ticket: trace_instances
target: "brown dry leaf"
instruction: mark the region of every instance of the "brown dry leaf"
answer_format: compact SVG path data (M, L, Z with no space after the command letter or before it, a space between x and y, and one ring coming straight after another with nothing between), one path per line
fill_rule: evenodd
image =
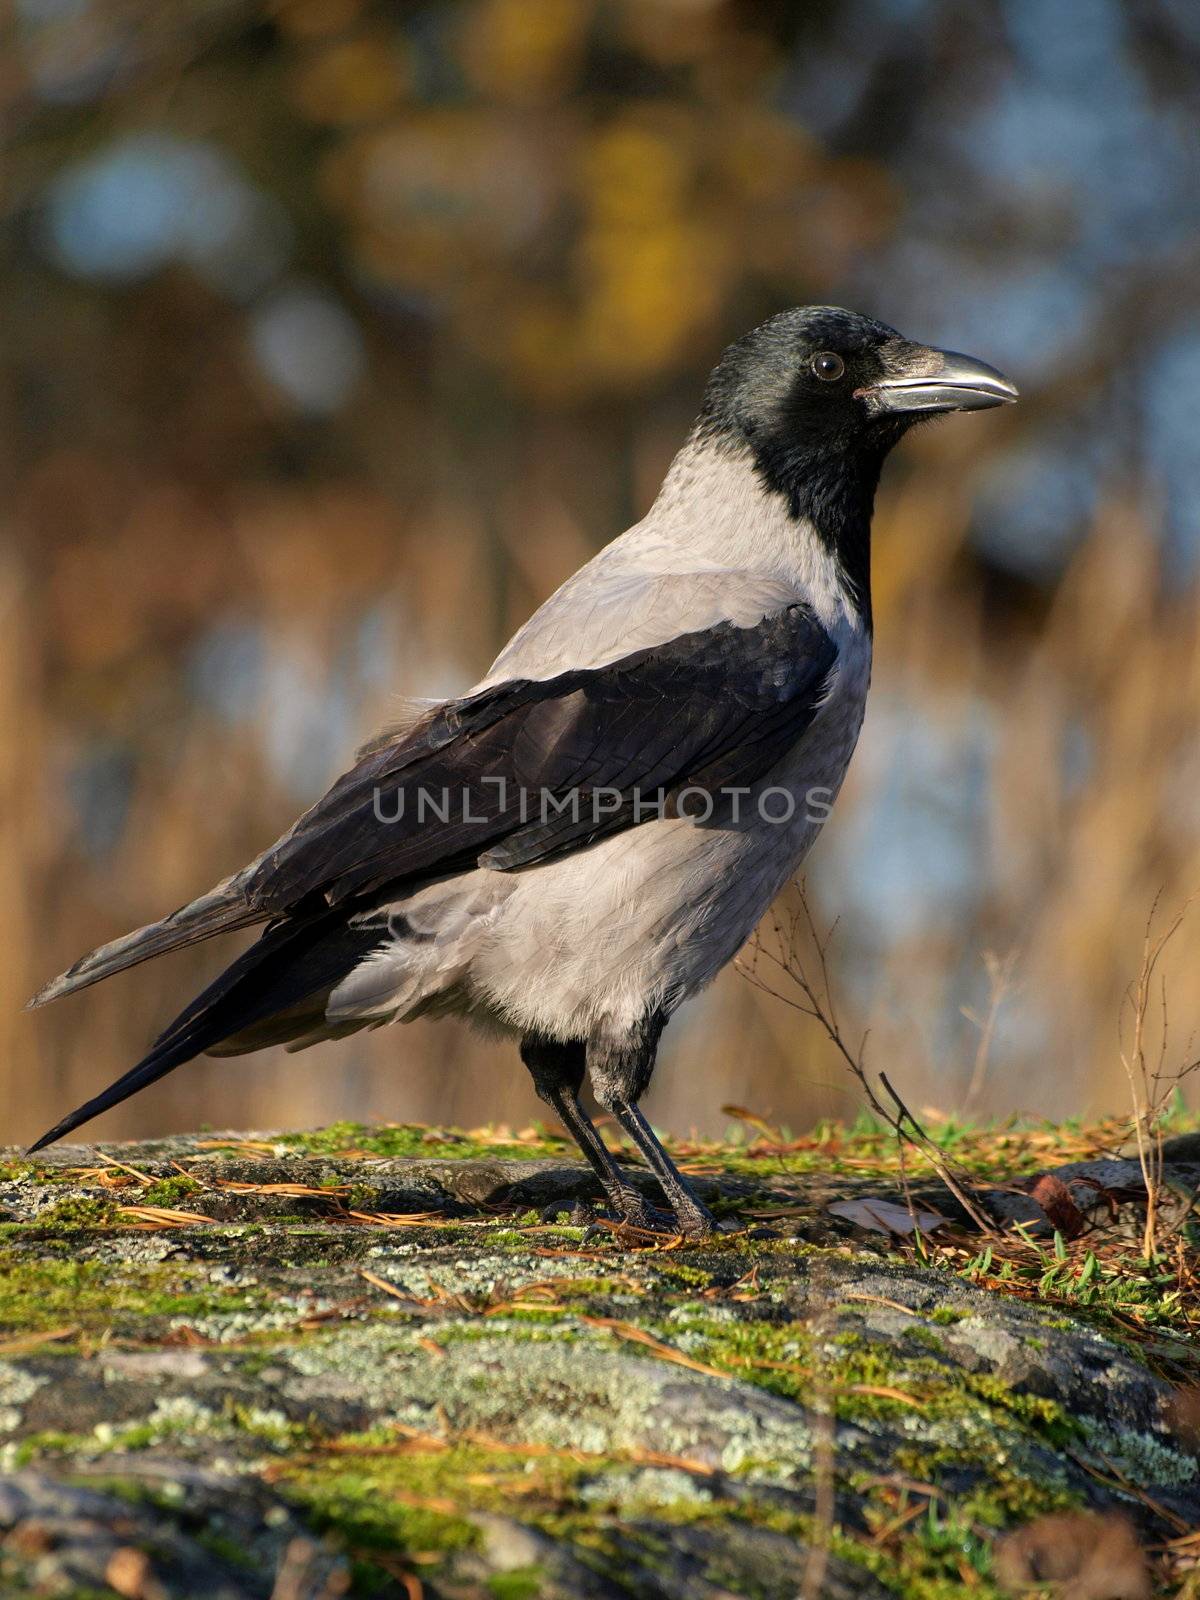
M715 1476L719 1468L698 1459L674 1454L643 1449L635 1447L628 1452L629 1459L642 1464L674 1468L696 1476L710 1477Z
M911 1308L896 1300L863 1292L848 1291L840 1297L844 1300L850 1302L879 1304L914 1318L918 1317L919 1313Z
M825 1207L828 1212L869 1230L903 1237L912 1235L915 1228L924 1234L931 1234L950 1220L940 1214L917 1207L910 1209L894 1202L872 1197L834 1201Z
M1050 1224L1067 1240L1074 1240L1084 1231L1085 1218L1073 1198L1066 1184L1060 1179L1051 1174L1042 1174L1036 1178L1028 1188L1029 1195L1041 1208Z
M617 1337L643 1345L651 1350L662 1359L678 1364L705 1375L720 1378L729 1378L730 1374L695 1360L636 1326L613 1318L584 1316L580 1319L585 1323L612 1333Z
M105 1580L109 1587L126 1600L167 1600L166 1592L154 1577L149 1559L142 1551L129 1547L122 1547L113 1552L105 1571Z
M778 1129L772 1126L766 1118L745 1107L734 1104L723 1104L720 1109L723 1115L757 1128L770 1138L778 1139Z
M372 1213L350 1210L337 1220L349 1219L360 1224L382 1227L420 1227L446 1221L445 1214L437 1212L430 1212L406 1214L394 1213Z
M478 1449L530 1459L549 1458L566 1459L582 1463L599 1458L596 1453L576 1448L557 1447L544 1443L500 1438L482 1431L472 1430L433 1435L411 1426L392 1423L389 1430L401 1436L395 1443L367 1444L337 1440L326 1441L297 1459L315 1460L328 1455L349 1455L367 1457L381 1457L445 1451L457 1443L468 1443ZM636 1448L618 1453L621 1458L641 1464L675 1468L701 1477L713 1477L719 1468L695 1458ZM283 1464L266 1469L266 1481L273 1481L289 1469Z
M995 1570L1001 1585L1013 1592L1050 1582L1061 1585L1057 1600L1150 1600L1152 1590L1148 1566L1131 1524L1122 1515L1071 1512L1042 1516L1001 1539L996 1547Z
M181 1346L188 1347L206 1346L213 1342L190 1325L184 1324L172 1329L163 1340L164 1344L171 1347Z
M918 1408L923 1408L925 1402L910 1393L891 1386L865 1383L857 1383L844 1386L840 1392L879 1397L892 1400Z
M212 1184L215 1189L236 1194L272 1195L305 1198L334 1199L342 1197L350 1192L350 1184L319 1188L304 1184L287 1182L261 1184L216 1178Z
M46 1524L34 1518L30 1518L18 1523L5 1540L5 1547L20 1556L30 1558L39 1556L54 1548L56 1540L54 1535Z
M528 1300L514 1299L490 1306L482 1313L490 1318L515 1312L542 1311L559 1311L566 1312L568 1308L559 1302L543 1299L534 1299Z
M538 1143L548 1136L545 1132L532 1126L515 1131L507 1124L498 1124L469 1129L463 1134L456 1134L448 1130L432 1130L433 1138L441 1142L460 1142L465 1138L476 1144L492 1146L525 1143ZM551 1133L550 1137L562 1137Z
M21 1354L35 1349L46 1343L61 1341L78 1335L81 1331L78 1326L67 1326L45 1331L19 1335L0 1343L0 1358Z
M396 1442L371 1445L334 1440L324 1442L302 1459L317 1459L322 1455L348 1455L370 1457L381 1457L446 1451L450 1446L450 1440L446 1437L427 1433L417 1428L393 1422L389 1430L401 1436Z
M195 1212L147 1206L131 1206L118 1207L118 1215L144 1229L167 1228L197 1224L212 1225L216 1219Z
M359 1276L369 1283L392 1297L408 1302L412 1302L412 1296L401 1289L396 1285L367 1269L360 1268Z
M199 1150L221 1150L252 1158L263 1155L274 1156L276 1147L272 1142L253 1140L237 1137L232 1137L227 1139L207 1139L195 1141L195 1148ZM189 1155L186 1160L203 1159Z
M138 1168L109 1155L103 1151L97 1151L97 1155L104 1166L104 1170L110 1174L123 1173L142 1184L146 1186L152 1185L155 1180L151 1175L145 1173Z
M443 1516L454 1515L460 1509L457 1503L448 1497L422 1496L399 1489L393 1489L390 1493L390 1497L400 1504L411 1508L430 1511Z

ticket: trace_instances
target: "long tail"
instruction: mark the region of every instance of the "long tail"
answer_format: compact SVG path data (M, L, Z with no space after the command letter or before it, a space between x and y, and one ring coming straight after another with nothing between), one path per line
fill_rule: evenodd
M249 905L241 891L248 869L218 884L213 890L155 923L139 929L98 948L79 959L67 971L47 983L27 1003L27 1008L39 1007L157 955L227 932L266 921L269 913Z
M102 1092L69 1114L30 1147L30 1153L49 1145L206 1050L334 983L363 952L364 936L344 927L344 914L335 913L273 924L169 1025L142 1060Z

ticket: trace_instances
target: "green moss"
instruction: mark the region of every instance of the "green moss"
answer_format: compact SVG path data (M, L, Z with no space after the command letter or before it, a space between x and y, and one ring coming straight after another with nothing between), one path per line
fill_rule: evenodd
M688 1263L663 1262L659 1270L660 1275L667 1283L704 1289L713 1283L713 1273Z
M143 1479L123 1476L114 1470L101 1472L89 1470L86 1474L68 1474L68 1480L117 1499L132 1507L156 1507L172 1513L178 1510L183 1494L177 1485L151 1483Z
M369 1558L372 1550L391 1555L436 1552L440 1554L471 1547L478 1542L478 1530L457 1508L456 1479L444 1472L442 1454L348 1461L341 1454L330 1463L307 1463L289 1470L277 1486L316 1532L335 1535L354 1558L356 1587L372 1588L379 1573ZM447 1451L447 1455L461 1456L461 1451Z
M684 1503L655 1506L654 1519L667 1527L661 1535L642 1531L633 1537L640 1561L650 1568L670 1569L672 1554L669 1526L686 1524L714 1526L739 1522L766 1529L808 1546L825 1537L832 1556L871 1575L903 1600L959 1600L966 1589L979 1600L1000 1600L1000 1593L991 1581L991 1545L977 1499L965 1500L950 1512L935 1502L907 1526L902 1544L880 1547L873 1534L886 1531L896 1516L894 1505L867 1508L871 1531L861 1537L839 1526L819 1531L813 1516L782 1508L776 1501L717 1500L706 1505ZM719 1563L704 1575L731 1594L757 1596L764 1592L748 1573ZM590 1529L578 1516L562 1517L553 1531L585 1549ZM625 1554L609 1550L607 1571L619 1581Z
M41 1330L68 1324L98 1331L111 1327L116 1319L129 1318L144 1333L143 1319L153 1317L184 1319L258 1308L259 1303L243 1290L212 1284L202 1263L122 1263L118 1269L99 1261L44 1254L36 1257L19 1247L0 1248L0 1329L12 1332Z
M992 1452L981 1453L981 1440L999 1441L1016 1463L1016 1483L1027 1443L1039 1442L1057 1448L1081 1443L1080 1426L1057 1401L1019 1391L989 1374L972 1374L938 1357L936 1336L914 1327L899 1345L844 1329L827 1342L815 1339L810 1326L792 1321L771 1322L744 1317L726 1321L682 1308L652 1331L709 1365L789 1399L808 1405L817 1379L829 1386L839 1421L860 1425L903 1418L932 1439L951 1438L954 1444L933 1443L908 1470L923 1482L950 1468L980 1471L999 1488L1002 1474ZM1012 1502L1011 1485L1005 1485L1004 1503Z
M390 1158L418 1157L441 1158L537 1159L563 1153L568 1147L563 1139L548 1136L537 1140L484 1141L447 1129L436 1129L417 1124L372 1125L341 1121L316 1130L280 1135L277 1142L280 1146L311 1156L346 1156L358 1152Z
M23 1468L46 1457L70 1456L82 1452L92 1441L85 1436L47 1430L27 1436L8 1447L8 1463L15 1468Z
M926 1313L929 1320L939 1325L946 1326L955 1324L968 1318L973 1313L963 1308L944 1306L939 1306Z
M136 1204L170 1209L180 1206L181 1202L203 1191L203 1187L197 1180L182 1174L159 1180L140 1192L137 1197Z
M933 1353L940 1353L945 1351L945 1341L930 1329L919 1323L914 1323L903 1329L903 1338L909 1344L918 1346Z
M35 1224L38 1228L65 1232L114 1226L119 1220L117 1206L113 1199L81 1195L67 1197L42 1210L37 1216Z
M481 1235L477 1231L474 1236L490 1247L506 1252L528 1252L532 1241L528 1235L511 1228L499 1228ZM585 1229L564 1224L557 1224L542 1236L542 1242L568 1246L581 1244Z
M1083 1437L1080 1425L1057 1401L1034 1394L1014 1391L1011 1384L991 1374L961 1374L963 1390L982 1399L989 1407L1001 1410L1024 1423L1053 1445L1070 1445Z
M580 1345L571 1383L598 1348L619 1348L624 1360L658 1363L662 1354L581 1319L580 1312L620 1317L716 1371L786 1398L799 1409L777 1460L729 1458L729 1478L682 1474L634 1460L456 1443L428 1448L381 1425L363 1437L330 1440L275 1413L229 1406L144 1416L85 1435L40 1433L6 1449L5 1468L49 1458L61 1474L80 1456L118 1464L121 1453L155 1447L174 1456L218 1450L248 1469L269 1456L271 1483L316 1531L334 1531L357 1561L357 1584L391 1591L383 1554L409 1555L435 1591L457 1592L456 1552L475 1546L478 1515L504 1513L557 1540L616 1587L630 1582L630 1522L651 1526L635 1550L648 1575L672 1562L671 1525L740 1521L809 1542L811 1519L781 1508L782 1487L807 1488L814 1385L821 1384L864 1446L836 1469L866 1514L867 1530L834 1529L832 1551L911 1600L992 1599L991 1532L1081 1502L1078 1473L1063 1451L1103 1469L1102 1452L1136 1482L1168 1482L1158 1438L1089 1437L1059 1404L958 1365L963 1318L982 1315L980 1299L964 1310L960 1281L1048 1305L1031 1337L1024 1317L1014 1334L1034 1350L1085 1323L1162 1364L1195 1313L1180 1301L1166 1263L1143 1263L1107 1247L1090 1266L1081 1246L982 1249L972 1262L930 1243L924 1280L953 1303L891 1319L855 1301L901 1294L880 1274L878 1296L828 1297L827 1317L811 1320L811 1271L827 1261L835 1284L886 1263L910 1271L913 1249L881 1239L867 1246L722 1237L699 1248L635 1250L608 1239L573 1260L562 1259L579 1230L523 1232L535 1215L389 1231L350 1227L315 1195L307 1217L163 1236L193 1259L157 1261L165 1238L124 1232L109 1240L60 1238L55 1227L12 1225L0 1242L0 1333L70 1326L150 1346L179 1321L220 1338L223 1313L251 1312L252 1337L278 1313L270 1296L310 1285L345 1317L380 1320L354 1332L355 1361L423 1362L418 1337L449 1349L441 1395L456 1426L469 1427L480 1365L454 1346L487 1338L523 1372L532 1345ZM350 1210L380 1210L379 1169L351 1164L355 1153L431 1158L563 1156L568 1147L549 1138L500 1144L439 1130L342 1125L279 1139L286 1150L319 1158L316 1186L340 1192ZM788 1171L852 1169L859 1191L893 1169L893 1151L877 1130L829 1129L784 1157L742 1146L689 1158L689 1164L771 1178ZM289 1327L248 1348L203 1355L245 1395L267 1367L288 1371L287 1351L320 1343L321 1331ZM1002 1133L939 1132L970 1169L981 1171L990 1148L995 1176L1046 1165L1046 1141L1030 1142ZM361 1262L418 1296L445 1294L440 1321L409 1318L403 1305L366 1291L356 1275ZM492 1577L485 1591L496 1600L531 1600L548 1582L534 1566ZM776 1207L798 1230L811 1185L763 1186L753 1213ZM196 1192L192 1179L173 1177L120 1197L174 1207ZM54 1209L65 1233L97 1225L87 1196ZM264 1271L264 1288L228 1288L213 1269L224 1263ZM945 1490L910 1522L903 1478ZM708 1581L741 1594L754 1580L715 1562ZM32 1370L39 1379L61 1347L46 1345ZM536 1279L549 1305L522 1291ZM495 1303L520 1307L484 1317Z
M169 1441L199 1439L203 1441L249 1439L256 1448L285 1453L313 1444L315 1438L305 1425L289 1422L282 1414L243 1406L228 1399L214 1409L176 1397L159 1403L150 1415L117 1423L100 1423L87 1435L46 1431L29 1435L7 1446L7 1461L18 1468L45 1461L108 1458L145 1451ZM153 1487L136 1481L131 1490L141 1499L154 1494ZM102 1480L111 1486L121 1480Z
M334 1440L331 1452L280 1466L276 1486L315 1530L336 1535L356 1557L358 1586L369 1591L372 1585L371 1551L448 1556L479 1543L474 1517L480 1513L512 1515L515 1498L522 1522L567 1545L581 1561L620 1586L629 1555L613 1539L610 1503L588 1504L585 1490L597 1477L635 1477L642 1469L637 1463L600 1457L587 1458L570 1451L538 1453L468 1444L426 1449L398 1447L386 1428ZM525 1600L543 1592L544 1576L536 1566L491 1576L486 1591L497 1600ZM674 1507L654 1505L653 1515L670 1523ZM670 1555L669 1532L659 1536L664 1562ZM373 1454L390 1443L396 1454ZM677 1521L689 1515L690 1505L682 1505ZM436 1578L438 1566L422 1564Z
M544 1592L545 1582L542 1568L535 1566L528 1566L493 1575L488 1579L486 1587L493 1600L535 1600Z

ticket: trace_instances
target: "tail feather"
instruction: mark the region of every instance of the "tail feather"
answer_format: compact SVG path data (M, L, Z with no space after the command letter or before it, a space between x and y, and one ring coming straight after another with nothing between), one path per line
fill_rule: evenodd
M150 958L214 936L265 921L269 913L248 904L241 890L246 876L244 872L231 877L206 894L159 921L136 930L94 950L76 961L67 971L47 983L27 1003L27 1009L37 1008Z
M378 943L378 934L337 925L345 915L327 912L305 920L275 923L174 1019L141 1061L99 1094L69 1114L30 1147L30 1154L52 1143L214 1045L286 1009L331 984L359 959L369 943Z
M78 1127L164 1076L198 1052L182 1043L162 1048L157 1046L140 1062L102 1092L72 1112L30 1146L27 1153L32 1154L64 1137Z

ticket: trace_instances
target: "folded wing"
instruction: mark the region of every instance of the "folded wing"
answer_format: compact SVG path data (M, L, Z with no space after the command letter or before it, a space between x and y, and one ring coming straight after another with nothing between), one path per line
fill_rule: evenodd
M601 668L569 671L547 679L512 681L446 706L398 743L374 752L356 766L262 858L244 884L248 902L268 915L335 905L481 864L502 870L524 867L653 818L660 795L668 808L681 790L750 784L765 775L806 730L821 702L837 660L834 644L806 606L793 603L744 628L726 622L638 651Z
M161 951L228 928L266 922L264 933L165 1029L146 1056L117 1081L61 1121L31 1148L42 1148L202 1052L249 1036L272 1039L276 1022L302 1013L309 996L327 991L369 954L378 935L365 911L423 881L483 864L502 871L526 867L650 819L686 789L752 784L768 772L812 722L836 668L836 648L808 608L793 603L746 627L724 622L627 655L608 665L504 683L444 706L361 759L274 847L218 890L156 925L87 957L37 998L51 999ZM605 790L603 809L587 803Z
M192 904L89 954L43 988L30 1003L41 1005L159 954L232 930L283 918L305 921L351 902L356 907L415 882L482 864L504 871L532 864L654 817L656 797L670 798L684 788L744 784L762 776L801 735L818 708L836 664L836 648L810 610L800 603L778 606L752 624L721 622L628 654L604 666L569 670L547 678L516 678L434 708L393 738L370 749L294 827L253 863Z

